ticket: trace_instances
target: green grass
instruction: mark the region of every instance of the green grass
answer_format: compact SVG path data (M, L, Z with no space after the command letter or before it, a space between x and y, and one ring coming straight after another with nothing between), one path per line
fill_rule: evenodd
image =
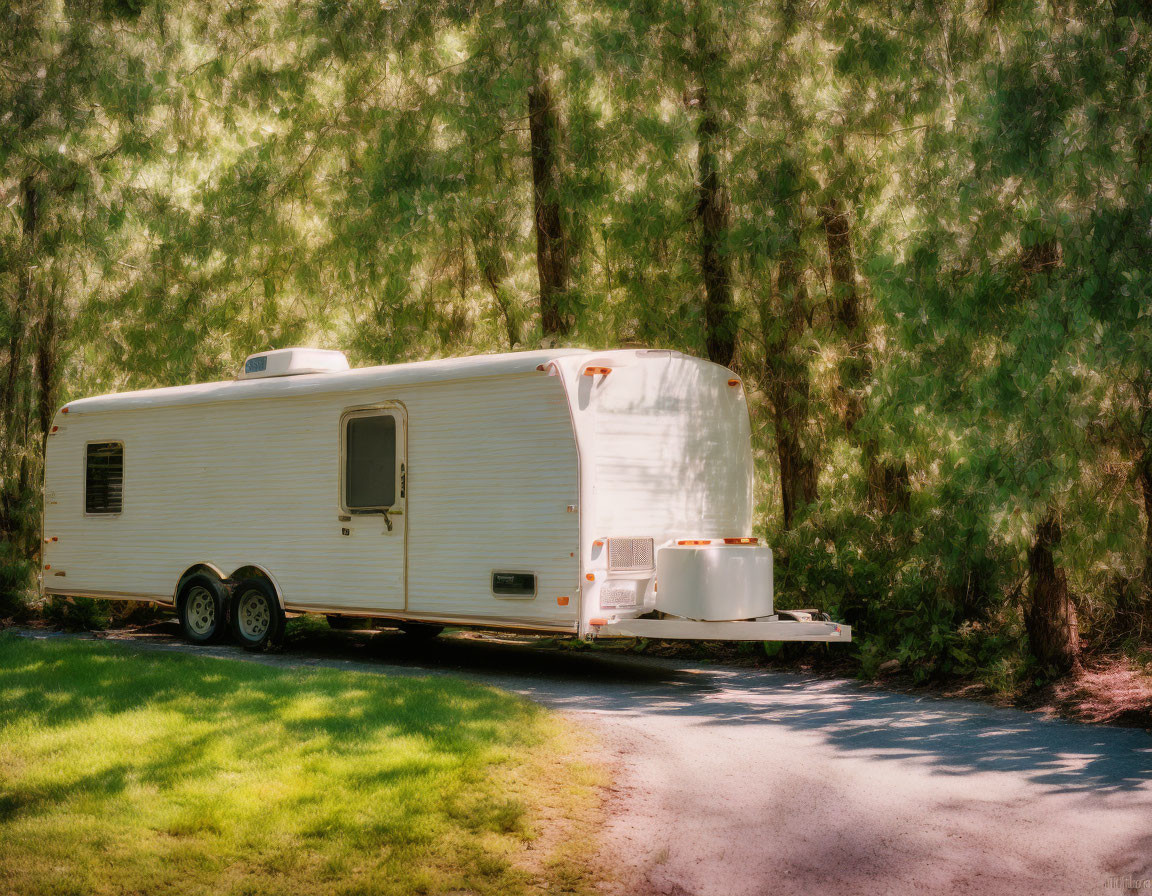
M536 705L496 690L448 678L391 677L321 669L304 671L176 654L143 654L89 641L31 641L0 634L0 892L26 894L181 893L245 894L508 893L587 889L592 883L576 861L596 814L596 771L571 757L584 736Z

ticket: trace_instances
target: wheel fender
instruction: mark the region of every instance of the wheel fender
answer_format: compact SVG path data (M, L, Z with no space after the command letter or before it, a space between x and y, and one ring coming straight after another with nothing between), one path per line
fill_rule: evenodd
M255 570L262 576L267 579L273 590L279 603L281 610L285 610L285 604L282 590L276 578L264 567L258 564L250 563L246 563L236 568L228 578L233 580L237 579L239 573L243 570ZM243 576L240 578L245 578L248 576Z
M181 573L177 580L172 593L171 604L175 607L183 583L191 576L203 571L207 571L213 574L216 578L222 582L226 578L221 570L213 564L208 562L199 562L191 565Z

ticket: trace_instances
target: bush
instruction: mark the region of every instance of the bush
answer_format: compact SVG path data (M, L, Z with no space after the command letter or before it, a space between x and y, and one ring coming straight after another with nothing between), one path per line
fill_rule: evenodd
M32 614L30 598L32 593L33 570L31 562L24 558L17 556L11 544L3 541L0 545L0 620L24 621Z
M70 631L94 631L107 629L112 618L108 602L84 597L51 597L44 604L43 617L50 625Z
M777 604L780 608L817 608L853 626L853 654L863 678L875 678L884 664L894 661L918 683L973 678L995 668L1006 682L1005 668L1015 669L1027 651L1006 570L1012 567L1010 551L989 534L969 496L944 484L933 494L915 494L910 511L882 514L870 513L858 504L822 497L799 526L775 539ZM948 507L948 513L932 513L931 507Z
M171 617L174 612L171 608L148 602L129 600L103 602L109 618L109 624L115 627L131 625L144 625L162 619Z

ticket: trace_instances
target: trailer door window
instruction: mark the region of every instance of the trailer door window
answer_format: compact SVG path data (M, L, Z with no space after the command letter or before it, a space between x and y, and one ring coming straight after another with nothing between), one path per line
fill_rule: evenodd
M344 489L345 508L351 512L366 512L390 509L396 502L397 468L397 433L396 418L393 414L368 412L347 417L345 422L344 445L345 450Z
M122 512L123 496L123 443L105 442L103 443L91 443L86 446L85 473L85 514L118 514Z

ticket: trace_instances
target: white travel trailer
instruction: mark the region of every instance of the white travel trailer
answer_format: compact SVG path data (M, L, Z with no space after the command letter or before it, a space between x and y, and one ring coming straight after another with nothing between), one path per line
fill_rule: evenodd
M251 355L237 380L79 399L57 412L46 455L43 578L46 593L159 602L175 607L187 637L206 642L230 628L239 642L258 649L280 637L286 611L387 619L413 632L436 633L444 624L564 633L588 637L630 636L691 639L850 641L850 629L811 612L773 613L772 551L752 536L753 472L748 411L742 383L729 369L675 352L555 350L484 356L350 370L342 353L288 348Z

